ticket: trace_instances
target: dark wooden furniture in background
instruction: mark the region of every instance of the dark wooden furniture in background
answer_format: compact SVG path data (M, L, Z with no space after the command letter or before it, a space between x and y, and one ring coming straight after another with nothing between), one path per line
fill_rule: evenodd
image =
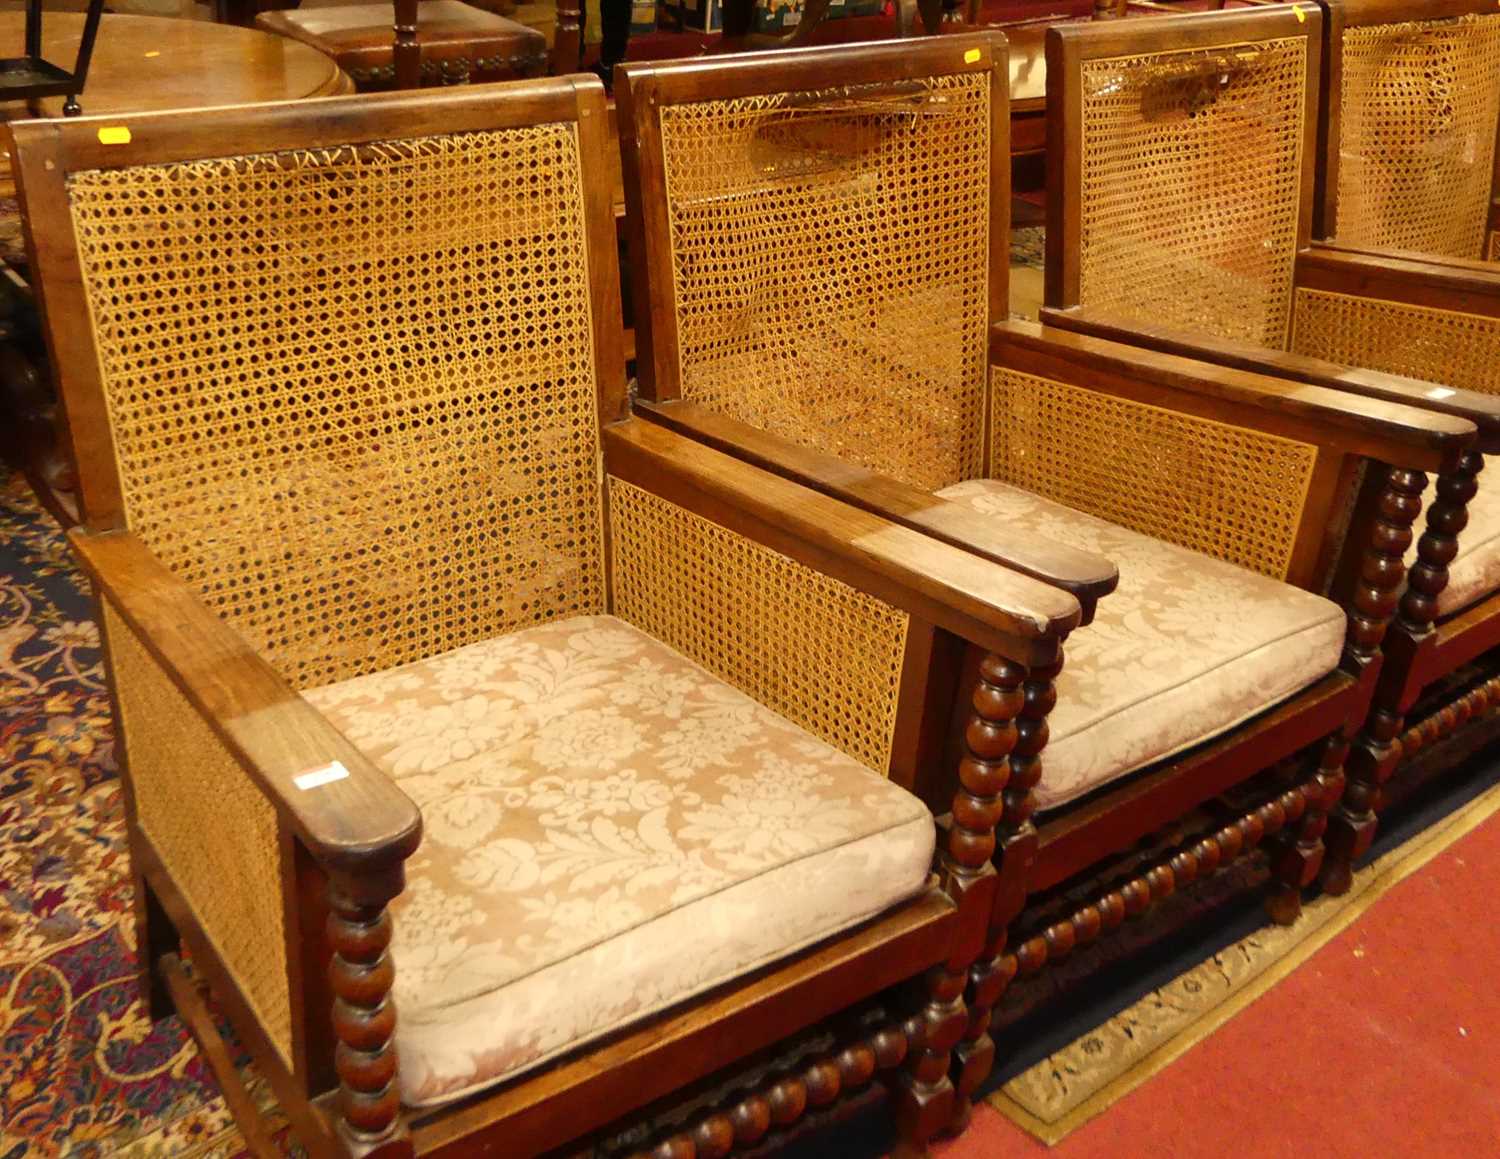
M546 75L550 61L543 33L511 19L456 0L376 0L370 3L301 9L273 9L255 16L256 27L306 44L336 60L361 91L466 83L479 83ZM565 56L569 39L565 29L564 6L560 5L557 51ZM576 71L576 44L574 40L574 65L562 71ZM576 0L566 6L576 14Z
M350 92L352 85L333 61L309 47L257 31L196 21L143 16L104 14L88 80L88 113L101 116L176 108L207 108L275 100L291 100ZM40 330L36 330L19 208L16 204L7 135L0 159L0 214L9 233L3 259L13 275L5 285L5 326L13 332L0 338L0 451L24 468L38 496L65 527L77 522L76 481L65 431L60 427ZM58 12L47 15L42 44L43 55L65 55L75 49L85 25L82 15ZM11 123L32 117L61 115L63 100L54 98L0 105L0 118ZM20 13L0 13L0 42L18 41L23 35L23 19Z
M89 0L72 69L66 69L48 59L43 52L43 10L40 0L33 0L26 8L23 58L0 59L0 101L31 100L47 97L64 96L63 115L79 115L82 110L77 96L84 89L103 6L103 0Z
M312 119L292 104L121 118L131 141L106 146L89 123L16 125L17 161L33 224L49 334L79 455L86 528L73 538L99 596L122 741L143 979L156 1014L181 1001L196 1032L212 1028L177 954L179 940L315 1156L531 1155L607 1128L831 1018L836 1038L788 1073L774 1070L641 1145L656 1154L724 1156L885 1079L908 1157L953 1116L950 1052L965 1028L964 975L981 948L997 882L990 860L1011 746L1037 743L1034 680L1051 671L1082 610L1071 595L627 416L602 87L580 78L325 102ZM608 514L613 563L598 592L560 606L575 616L596 598L621 615L622 584L675 539L642 540L618 521L623 489L761 558L777 584L822 574L908 618L899 681L886 683L891 777L952 818L939 838L937 885L854 928L514 1079L448 1104L408 1112L399 1105L388 912L420 836L420 813L399 787L298 694L297 688L514 631L588 577L557 562L561 542L589 552L587 527L562 523L559 493ZM190 270L92 246L73 221L189 168L221 190L224 215L145 224L162 248L202 245L205 231L237 254L246 215L266 214L265 243L285 241L286 263L268 276L259 260L215 278L215 302L234 301L242 335L226 362L218 318L193 295ZM801 683L808 659L769 622L724 614L709 602L668 608L691 655L704 638L758 660L772 685ZM91 284L111 264L108 310L160 309L158 272L180 275L174 371L132 361L130 336L90 320ZM284 316L285 293L307 293L309 271L333 269L430 288L430 313L402 312L383 290L328 306L336 337L303 341L305 318ZM490 256L494 227L514 238L492 262L547 283L545 326L527 321L537 283L482 277L463 295L454 250ZM206 873L198 857L215 839L177 816L204 801L238 841L233 881ZM561 125L574 147L546 148L506 192L486 173L503 146L520 149ZM953 672L932 658L977 648L986 680L969 705L957 702ZM928 746L950 719L968 720L976 753L948 765ZM688 569L663 564L662 580L734 567L735 550L713 550ZM258 911L286 931L282 967L250 969L283 940L243 926ZM463 172L429 175L418 213L405 210L399 190L455 155ZM224 146L280 159L271 188ZM306 373L265 393L257 376L291 357ZM351 372L348 352L399 347L405 354ZM203 472L202 439L224 457L202 487L172 483ZM835 714L855 728L878 708L859 699ZM551 393L561 364L592 390ZM305 594L291 610L263 582L268 576ZM229 396L254 406L267 421L241 425ZM357 215L328 202L370 187ZM341 384L338 420L319 401L332 381ZM475 349L470 324L495 337L498 354ZM454 550L453 520L464 520L471 549ZM716 580L727 593L753 581L729 571ZM470 214L469 180L489 200ZM371 609L400 606L401 627ZM284 624L268 633L252 604ZM514 389L496 381L518 359Z
M1461 720L1441 711L1429 722L1406 722L1421 689L1500 643L1500 597L1491 596L1440 623L1434 621L1485 455L1500 452L1500 381L1500 276L1480 263L1438 262L1311 241L1318 148L1321 12L1288 5L1100 27L1059 27L1048 33L1050 131L1047 289L1042 321L1083 333L1332 389L1360 399L1399 402L1472 421L1480 432L1474 451L1442 467L1406 592L1393 588L1383 600L1396 614L1372 715L1350 764L1351 785L1331 823L1323 886L1334 893L1348 889L1352 865L1373 840L1385 785L1400 761L1403 740L1429 743ZM1099 69L1117 74L1107 91L1128 94L1112 109L1088 104L1085 93L1104 92ZM1358 510L1367 513L1380 503L1387 474L1368 476ZM1148 156L1155 160L1101 177L1111 156ZM1229 166L1246 177L1234 190L1216 183ZM1115 115L1129 99L1140 114Z
M931 493L966 479L952 440L1023 438L1033 470L1053 480L1122 472L1132 496L1112 505L1108 487L1067 499L1039 485L1036 492L1132 528L1144 494L1160 494L1178 522L1216 519L1235 476L1209 487L1196 475L1198 458L1153 441L1161 423L1208 421L1239 436L1292 439L1316 450L1305 493L1282 496L1296 514L1286 545L1285 582L1316 594L1330 581L1348 617L1343 656L1335 670L1260 715L1035 817L1060 666L1033 670L1005 786L995 898L986 948L969 973L970 1023L954 1059L960 1115L994 1063L989 1018L1015 974L1035 972L1186 884L1251 851L1272 833L1272 917L1291 922L1321 864L1326 813L1341 799L1344 760L1367 714L1425 471L1455 471L1476 431L1467 419L1267 378L1005 319L1007 263L1006 51L1001 37L954 37L621 68L617 87L629 221L643 417L756 465L1070 591L1083 603L1085 636L1097 600L1111 601L1113 581L1049 544L1019 540L1002 518L990 519ZM1234 788L1243 804L1220 827L1171 843L1160 860L1123 881L1094 880L1095 867ZM968 311L970 287L988 287L989 372L1022 376L1056 393L1021 417L1007 416L999 385L985 385L982 326L976 368L943 322ZM988 232L969 266L923 214L970 182L990 188ZM951 150L976 135L959 113L960 79L988 75L990 157L966 160ZM980 701L995 694L980 657L951 650L933 654ZM971 762L989 758L986 734L960 719L932 748ZM892 269L883 245L924 238L911 269ZM1124 412L1101 442L1089 442L1089 416L1107 408ZM1367 734L1356 745L1361 771L1384 759L1387 746ZM1346 506L1364 476L1375 503L1350 522ZM832 383L828 360L859 367L869 381ZM829 289L854 285L870 298L838 310ZM1234 534L1192 545L1234 560ZM1096 24L1100 38L1137 23L1175 31L1172 20ZM745 215L749 206L775 208L761 234ZM984 470L1000 473L999 452L980 440ZM755 297L777 296L774 319L756 312ZM768 96L764 121L756 123L744 105ZM925 115L939 128L908 140ZM1062 886L1075 905L1054 912ZM893 221L907 232L877 233Z

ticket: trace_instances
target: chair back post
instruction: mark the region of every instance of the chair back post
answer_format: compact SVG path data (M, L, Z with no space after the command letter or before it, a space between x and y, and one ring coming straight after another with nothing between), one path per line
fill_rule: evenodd
M396 88L401 89L420 88L421 76L420 48L417 37L418 0L394 0L394 38L393 59Z
M551 63L551 72L555 75L566 75L579 71L582 57L582 0L558 0L556 8L556 21Z

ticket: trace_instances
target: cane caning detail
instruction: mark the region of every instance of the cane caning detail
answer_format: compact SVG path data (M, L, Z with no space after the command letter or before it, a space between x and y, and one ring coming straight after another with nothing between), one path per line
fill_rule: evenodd
M1487 259L1490 261L1500 261L1500 229L1489 233L1488 238Z
M1079 273L1079 302L1127 319L1157 323L1280 348L1285 344L1298 229L1306 95L1306 39L1295 37L1261 43L1083 62Z
M661 120L675 297L681 396L799 443L933 490L972 476L980 462L989 303L990 74L926 77L901 86L862 86L834 91L787 93L664 106Z
M1493 181L1496 134L1500 118L1500 15L1468 15L1455 20L1416 21L1351 28L1344 32L1336 237L1348 243L1469 258L1482 255Z
M298 687L317 686L413 660L549 619L604 611L595 380L578 148L573 125L555 124L363 145L75 173L68 188L129 527Z
M740 690L881 775L888 773L909 617L902 611L618 478L608 480L614 614L675 648Z
M1500 319L1403 303L1298 287L1292 351L1341 364L1423 379L1451 387L1500 395Z
M992 477L1111 522L1278 579L1286 578L1316 458L1316 446L997 367L993 372Z
M285 1060L292 1058L291 1013L284 924L279 822L273 807L106 599L99 600L136 819L196 919Z

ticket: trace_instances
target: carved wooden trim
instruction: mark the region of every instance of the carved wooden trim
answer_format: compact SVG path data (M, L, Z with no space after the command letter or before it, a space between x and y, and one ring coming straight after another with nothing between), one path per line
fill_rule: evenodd
M393 63L396 87L402 89L417 88L421 82L420 49L417 38L418 0L394 0L394 30Z
M965 735L968 752L962 765L976 764L994 778L1003 793L1004 810L999 822L1000 850L997 887L986 943L968 973L967 1024L955 1050L954 1079L956 1093L953 1126L961 1128L970 1115L973 1094L993 1069L995 1046L989 1034L991 1014L1015 974L1005 955L1010 925L1024 908L1030 867L1036 857L1037 837L1032 818L1036 810L1035 790L1043 771L1041 755L1048 740L1047 716L1056 703L1055 681L1064 663L1061 657L1051 665L1035 669L1021 682L1018 666L981 666L981 680L974 697L975 714ZM989 735L975 726L1000 711L1016 718L1012 730L1015 739L1003 749L982 750L975 744Z
M1400 736L1399 743L1403 759L1410 757L1456 731L1469 722L1485 715L1500 706L1500 676L1496 676L1475 687L1410 727Z
M898 1025L886 1025L838 1049L819 1056L787 1073L772 1074L759 1088L740 1094L718 1108L706 1110L662 1140L632 1153L628 1159L722 1159L757 1145L773 1130L781 1131L865 1088L878 1072L896 1069L908 1055L908 1032Z
M330 873L327 936L332 953L328 975L335 998L332 1015L336 1038L335 1067L340 1081L337 1130L353 1156L404 1159L415 1154L402 1116L394 1039L396 1012L392 993L395 966L388 952L393 926L386 906L403 888L403 870L399 867L379 875Z
M1458 537L1468 523L1467 505L1478 491L1478 473L1484 468L1484 458L1480 453L1465 453L1454 471L1438 475L1433 499L1428 506L1426 527L1418 542L1418 560L1407 574L1407 588L1399 605L1398 618L1408 633L1414 637L1425 635L1436 617L1438 597L1448 584L1448 566L1457 555L1459 547Z
M1271 856L1273 883L1267 899L1267 911L1277 924L1290 925L1301 915L1301 891L1317 877L1326 853L1323 840L1327 828L1329 811L1337 805L1343 794L1346 782L1344 764L1350 748L1350 740L1341 732L1325 739L1314 777L1303 786L1304 807L1295 823L1289 823Z
M1324 799L1330 787L1321 764L1317 773L1302 784L1281 793L1227 825L1164 858L1087 905L1028 939L1001 963L1010 974L1031 974L1119 926L1125 918L1142 915L1150 906L1217 869L1254 851L1266 838L1301 820L1312 802Z
M1398 591L1404 575L1404 556L1412 540L1412 524L1421 509L1421 496L1427 481L1422 472L1394 469L1389 472L1378 502L1377 515L1355 590L1345 654L1345 666L1360 672L1374 660L1398 603ZM1375 810L1381 788L1400 758L1399 736L1405 723L1395 703L1376 701L1347 759L1348 781L1341 800L1329 820L1321 882L1326 892L1340 894L1349 889L1353 862L1369 848L1377 825ZM1422 535L1427 548L1427 566L1422 581L1440 591L1447 572L1440 564L1446 533L1440 529L1452 521L1448 513L1435 513L1439 530ZM1450 498L1464 489L1452 481L1443 488ZM1419 612L1427 600L1419 595L1411 600L1414 610Z

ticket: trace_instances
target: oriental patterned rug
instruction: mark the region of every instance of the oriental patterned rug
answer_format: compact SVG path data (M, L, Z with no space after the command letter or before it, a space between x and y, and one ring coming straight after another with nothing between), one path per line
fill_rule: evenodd
M0 470L0 1159L52 1156L209 1157L227 1159L244 1151L211 1076L175 1018L152 1028L136 995L131 905L121 800L97 630L90 618L87 596L57 525L39 509L21 478Z

